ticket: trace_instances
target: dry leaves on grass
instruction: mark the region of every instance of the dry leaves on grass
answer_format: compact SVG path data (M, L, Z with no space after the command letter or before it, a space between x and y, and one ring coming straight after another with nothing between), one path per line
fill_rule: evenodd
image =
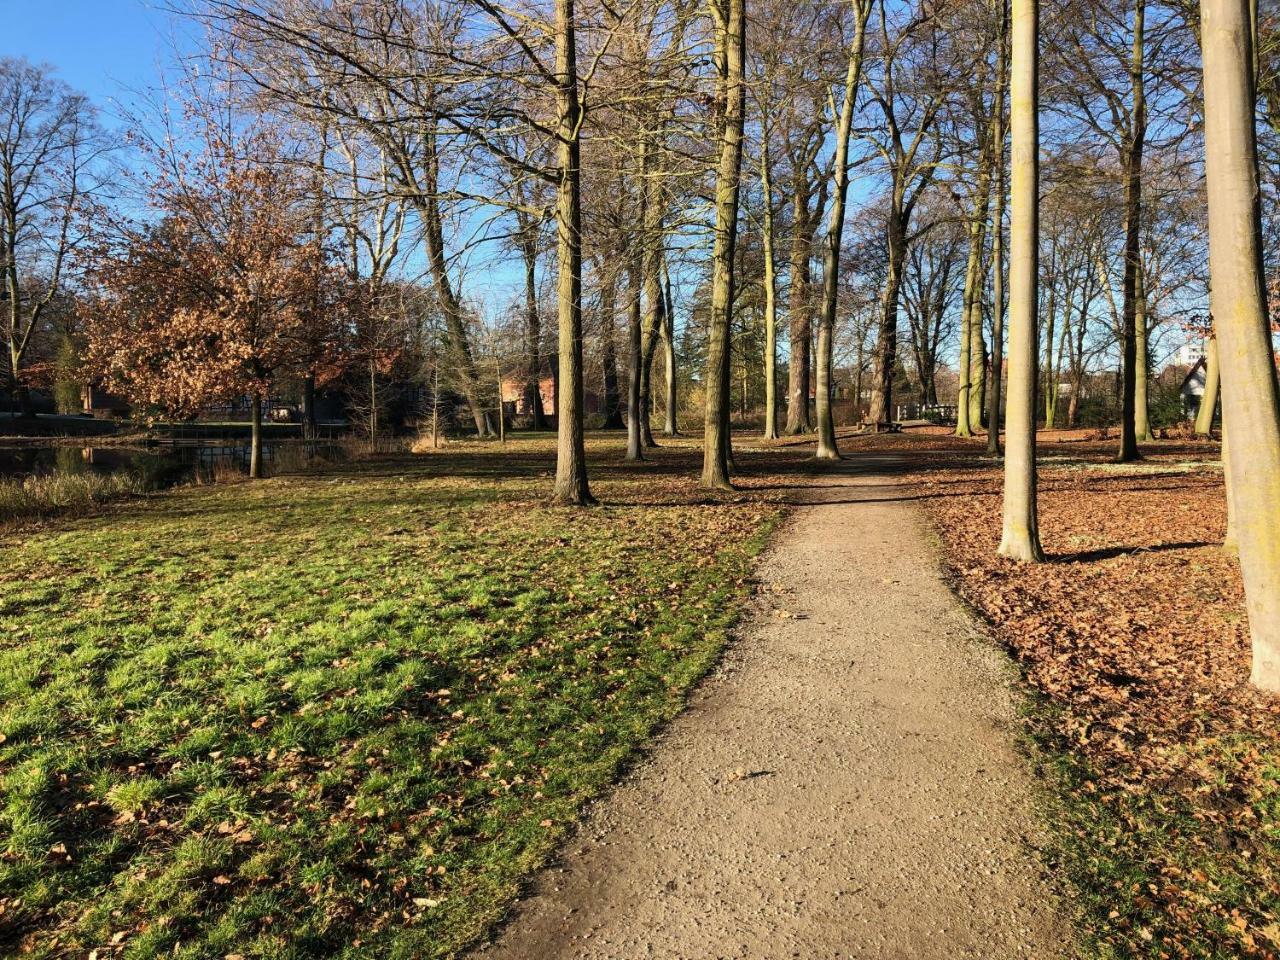
M1122 955L1274 957L1280 949L1280 849L1280 701L1248 686L1249 648L1238 566L1220 547L1226 524L1221 474L1209 461L1216 447L1160 445L1145 464L1126 469L1109 463L1111 445L1065 444L1042 447L1041 532L1051 563L1022 566L996 556L1000 526L1000 476L996 466L959 447L918 482L920 491L947 549L947 560L961 591L1013 650L1033 687L1048 698L1040 729L1065 756L1066 807L1074 835L1066 856L1093 907L1092 931L1101 945Z

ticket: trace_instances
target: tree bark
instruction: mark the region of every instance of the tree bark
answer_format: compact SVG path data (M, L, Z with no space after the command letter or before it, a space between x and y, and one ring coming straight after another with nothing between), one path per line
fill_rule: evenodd
M251 431L249 479L259 479L262 475L262 396L255 390L251 397Z
M1236 533L1253 647L1252 683L1266 690L1280 691L1280 400L1262 270L1256 137L1252 30L1248 0L1202 0L1201 9L1205 111L1205 162L1208 193L1211 291L1211 310L1219 342L1223 420L1229 435L1229 497L1236 513Z
M602 428L609 430L624 429L626 424L622 415L622 403L618 369L615 320L617 287L617 271L615 266L606 264L602 271L601 292L601 315L600 324L601 338L604 411L605 419Z
M990 206L991 167L988 161L988 152L984 145L980 159L979 179L969 226L969 248L962 299L960 345L961 352L958 367L959 385L957 403L957 423L955 435L959 437L971 437L975 426L972 401L974 390L973 370L973 351L975 340L973 333L975 318L979 324L981 315L977 305L980 301L981 259L985 244L985 236ZM992 123L992 135L994 139L996 125Z
M493 430L478 391L479 376L475 365L461 305L452 286L445 253L442 220L437 197L439 160L435 150L433 133L424 138L426 156L424 160L426 183L426 193L416 195L413 201L421 220L423 237L435 292L444 318L450 346L457 366L460 385L480 437L492 436Z
M848 151L865 47L865 30L872 4L871 0L852 0L856 20L855 33L849 52L843 100L837 128L837 136L833 160L835 175L833 199L824 249L823 300L819 322L816 377L817 459L836 460L841 459L836 440L832 404L833 341L837 308L841 248L849 179Z
M1195 422L1195 433L1201 436L1210 436L1219 399L1220 373L1217 339L1211 335L1206 346L1206 379L1204 391Z
M1002 538L998 553L1023 562L1038 562L1044 559L1038 532L1035 417L1035 390L1038 362L1037 333L1039 145L1039 17L1038 0L1012 0L1011 101L1011 186L1009 342L1009 379Z
M641 322L642 307L641 302L642 276L639 262L643 255L639 243L633 246L632 262L629 267L628 336L629 359L628 364L629 377L626 421L627 427L626 460L631 461L643 460L643 442L641 423L643 348Z
M1154 441L1150 423L1149 390L1151 371L1149 351L1149 333L1148 302L1145 280L1145 269L1140 263L1137 278L1135 329L1136 340L1135 363L1135 432L1138 442L1149 442Z
M732 489L729 479L730 427L730 330L735 281L734 272L743 139L746 0L709 0L717 25L719 56L723 72L719 98L724 110L715 193L715 237L713 251L710 335L705 381L706 398L703 466L701 484L707 488Z
M984 331L984 305L982 291L986 287L988 265L984 258L980 269L978 293L975 299L970 330L973 342L970 352L970 378L972 385L969 401L970 405L970 426L975 429L981 429L985 408L987 361Z
M1126 228L1124 258L1122 327L1123 359L1121 444L1117 459L1122 463L1140 459L1137 404L1139 295L1141 283L1142 171L1146 126L1145 83L1145 0L1137 0L1134 15L1134 31L1131 68L1132 102L1129 136L1125 151L1126 189Z
M887 244L889 257L888 272L881 302L881 313L878 342L873 361L874 366L871 402L867 420L877 428L892 421L893 382L896 370L898 319L898 309L906 250L905 219L899 187L896 187L887 223Z
M639 417L640 439L643 447L652 448L657 446L652 429L652 378L653 364L662 329L665 324L665 304L661 274L663 259L663 212L657 179L653 173L651 159L651 146L646 142L643 153L643 188L645 199L642 221L641 272L643 291L646 306L641 331L641 358L639 392Z
M769 142L770 131L764 129L760 163L761 184L763 195L763 229L762 234L765 338L764 361L765 400L763 440L778 440L777 355L777 302L772 181Z
M663 338L665 386L665 420L663 430L664 435L671 437L679 435L678 420L678 400L677 361L675 345L674 314L674 306L670 279L664 256L663 262L664 282L663 286L664 310Z
M316 378L313 372L308 371L304 376L303 385L302 408L302 431L305 439L315 439L318 433L316 409Z
M1051 285L1048 308L1045 312L1047 326L1045 333L1046 353L1044 383L1042 388L1045 416L1045 428L1050 430L1054 428L1056 417L1057 395L1056 385L1057 375L1054 348L1054 340L1056 329L1056 322L1058 278L1055 270L1051 268L1049 278Z
M657 445L652 428L653 388L653 365L665 320L665 305L660 283L652 280L653 294L646 294L647 307L642 331L640 383L640 434L643 447L654 449ZM654 267L646 271L645 288L649 290Z
M557 504L582 505L595 502L589 490L586 464L583 413L584 401L581 290L580 122L581 112L577 72L574 0L555 0L555 21L558 182L556 213L558 268L559 409L558 414L557 467L554 494Z
M1239 548L1237 533L1236 512L1231 494L1232 486L1228 440L1224 425L1221 443L1220 456L1222 461L1226 494L1227 522L1222 547L1225 552L1238 557Z
M546 425L541 394L541 320L539 308L536 271L537 265L537 247L532 224L522 224L520 247L525 269L525 350L528 366L524 391L526 402L532 412L532 428L536 431L544 430Z
M1004 358L1004 275L1003 250L1005 199L1005 121L1004 114L1008 81L1009 33L1008 0L997 0L1001 8L1000 23L999 59L994 123L995 127L993 164L995 171L995 203L992 221L993 320L992 341L991 387L988 393L987 432L987 452L993 456L1001 453L1001 430L1002 386Z
M811 432L812 427L809 400L812 381L812 316L810 308L812 215L809 209L809 188L805 171L794 171L795 183L793 201L793 226L790 263L789 312L788 318L790 347L788 377L789 383L789 399L785 432L790 436Z

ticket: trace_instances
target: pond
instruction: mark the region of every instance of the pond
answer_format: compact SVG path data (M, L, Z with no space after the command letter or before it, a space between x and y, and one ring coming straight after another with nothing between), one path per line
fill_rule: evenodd
M0 446L0 480L57 474L112 473L129 470L138 473L158 487L192 480L198 473L209 476L223 469L247 471L250 453L248 443L221 441L183 441L159 443L145 446L84 446L38 442ZM296 440L263 443L262 457L269 474L273 467L290 470L302 468L314 460L338 461L346 458L344 448L335 443Z

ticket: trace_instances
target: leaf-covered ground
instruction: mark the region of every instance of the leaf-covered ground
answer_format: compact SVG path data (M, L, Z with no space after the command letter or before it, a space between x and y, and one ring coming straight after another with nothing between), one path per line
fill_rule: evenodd
M811 440L738 451L744 494L706 498L695 489L696 449L671 443L642 468L625 468L617 440L592 441L593 485L605 506L576 512L546 505L552 462L548 441L521 439L506 446L474 445L253 484L173 491L0 536L0 955L215 957L449 957L484 931L571 824L583 801L601 790L716 658L742 599L752 560L779 519L787 486L804 482ZM1280 702L1248 688L1248 646L1237 565L1218 548L1226 521L1215 445L1158 443L1139 466L1111 465L1114 443L1044 442L1040 525L1052 563L1022 567L997 559L1001 476L980 445L929 432L843 441L845 450L900 472L935 520L957 587L1016 655L1035 694L1027 722L1056 796L1060 863L1074 880L1093 951L1100 957L1280 957Z
M1061 860L1076 882L1093 948L1102 957L1280 957L1280 698L1262 695L1248 687L1249 647L1237 562L1220 548L1227 519L1216 444L1153 443L1140 465L1113 465L1115 443L1041 442L1041 534L1051 563L1021 566L995 557L1000 528L1000 473L977 446L933 438L913 443L920 457L917 491L933 517L958 587L1015 653L1038 697L1030 722L1060 795Z
M583 801L601 789L714 662L736 613L751 565L782 509L751 497L705 499L693 487L694 459L676 448L637 470L623 469L617 441L592 442L599 509L567 510L546 505L552 459L548 440L527 440L340 467L335 472L215 488L189 488L116 505L95 516L2 535L0 573L0 953L41 956L212 957L448 956L488 926L572 822Z

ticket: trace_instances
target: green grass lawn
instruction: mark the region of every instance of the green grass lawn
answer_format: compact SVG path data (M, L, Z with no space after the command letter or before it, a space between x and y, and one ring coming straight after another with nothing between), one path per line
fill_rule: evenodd
M483 933L571 824L584 800L600 790L715 660L746 590L744 579L781 511L751 498L704 502L689 479L695 465L686 452L666 450L648 467L625 471L615 442L593 441L600 508L573 510L548 507L549 442L524 440L498 448L389 459L251 484L176 490L0 538L0 952L42 956L211 957L450 956Z

